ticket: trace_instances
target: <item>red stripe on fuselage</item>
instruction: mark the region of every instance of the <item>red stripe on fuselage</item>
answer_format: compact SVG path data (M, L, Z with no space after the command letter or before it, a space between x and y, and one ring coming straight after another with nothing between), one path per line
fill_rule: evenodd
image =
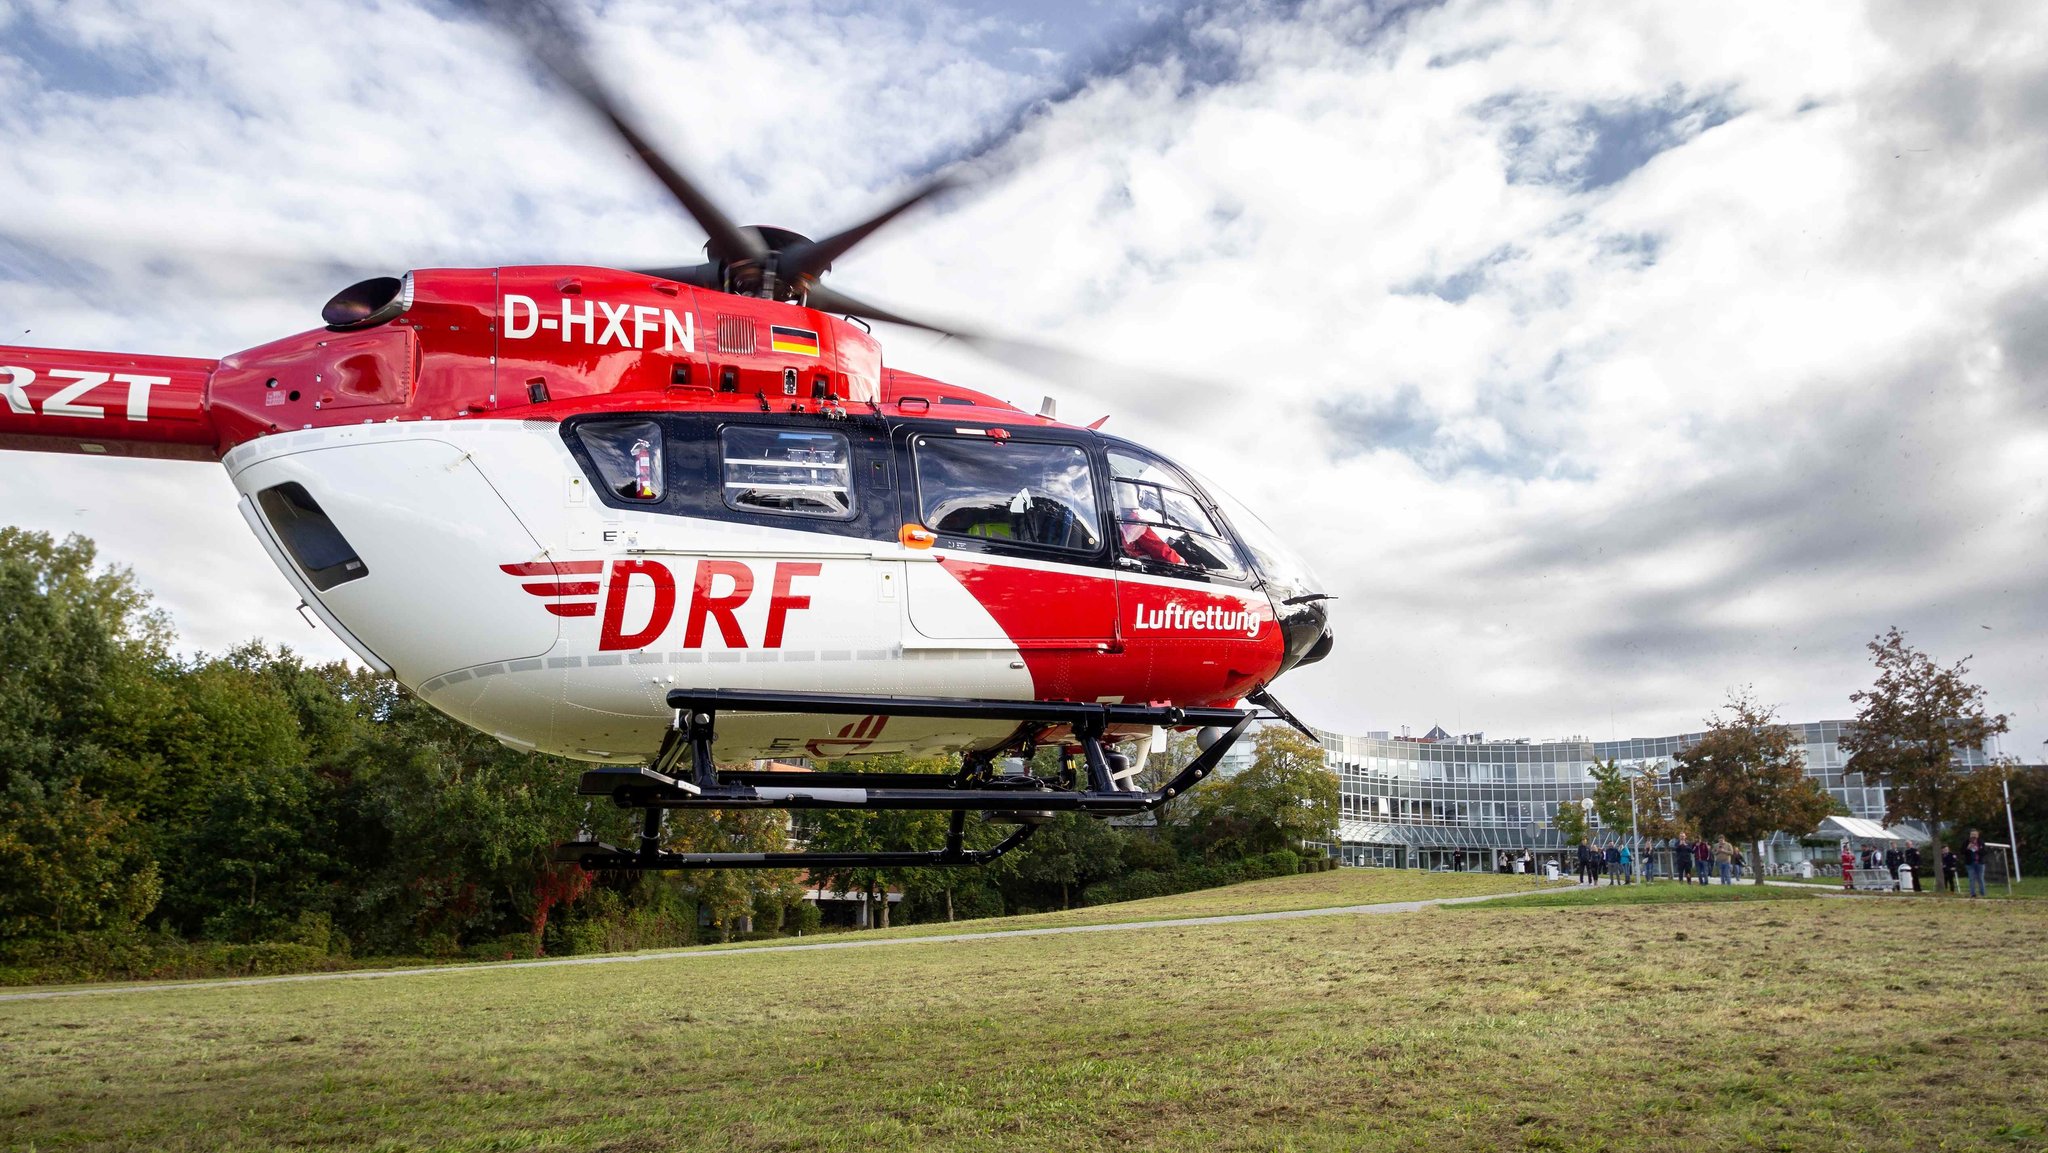
M1235 701L1278 675L1285 644L1270 605L1260 593L1223 585L1120 580L1110 573L1073 568L1037 568L948 555L940 566L987 610L1005 634L1017 643L1039 699L1097 700L1102 698L1207 706ZM1227 628L1226 622L1248 611L1251 623ZM1164 620L1158 627L1133 627L1142 608L1145 622ZM1072 639L1068 647L1054 647L1046 638ZM1114 604L1114 618L1105 612L1105 601Z

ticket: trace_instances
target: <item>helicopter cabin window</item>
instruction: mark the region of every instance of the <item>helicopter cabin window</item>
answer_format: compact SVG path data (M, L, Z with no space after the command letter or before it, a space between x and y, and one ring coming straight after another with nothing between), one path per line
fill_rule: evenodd
M1166 571L1190 569L1232 577L1243 577L1244 569L1236 549L1222 533L1189 482L1164 462L1114 447L1107 453L1112 473L1122 562L1131 567Z
M604 486L614 495L626 500L650 502L661 500L664 484L663 439L660 427L651 421L607 421L580 424L576 427L577 435L596 467Z
M721 431L725 501L729 508L844 519L853 512L849 440L843 433L734 426Z
M1080 551L1094 551L1100 546L1099 517L1092 471L1086 450L1074 445L976 437L918 437L914 443L923 524L941 534Z
M324 592L343 583L368 576L368 568L304 486L292 481L260 491L256 500L275 535L315 589Z

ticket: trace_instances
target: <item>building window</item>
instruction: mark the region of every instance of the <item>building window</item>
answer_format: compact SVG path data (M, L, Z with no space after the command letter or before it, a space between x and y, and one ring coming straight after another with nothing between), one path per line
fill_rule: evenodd
M915 439L920 505L925 525L942 534L1077 551L1096 551L1102 542L1093 473L1086 452L1078 446L970 437L925 437Z
M734 509L783 513L817 517L844 518L853 514L849 441L845 435L837 432L734 426L721 431L725 504Z

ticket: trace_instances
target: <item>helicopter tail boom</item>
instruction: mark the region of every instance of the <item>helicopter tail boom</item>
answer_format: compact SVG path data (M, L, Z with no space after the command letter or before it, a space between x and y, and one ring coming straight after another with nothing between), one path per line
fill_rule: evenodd
M207 405L209 385L217 360L86 351L0 346L0 449L210 461L219 459L218 436Z

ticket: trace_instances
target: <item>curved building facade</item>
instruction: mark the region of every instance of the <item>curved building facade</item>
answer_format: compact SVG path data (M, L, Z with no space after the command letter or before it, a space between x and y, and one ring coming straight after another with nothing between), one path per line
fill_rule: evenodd
M1340 782L1339 853L1346 864L1420 868L1449 867L1461 852L1468 868L1488 868L1498 853L1527 851L1552 860L1569 848L1553 824L1559 802L1586 802L1593 792L1593 764L1613 759L1625 767L1656 766L1667 781L1659 791L1676 802L1668 777L1675 753L1702 739L1702 732L1620 740L1484 740L1482 734L1455 736L1434 730L1424 738L1395 737L1382 733L1357 736L1317 731ZM1799 734L1808 773L1858 817L1882 820L1885 810L1883 790L1877 781L1849 771L1837 742L1851 721L1826 720L1787 726ZM1588 813L1596 841L1628 836L1628 828L1604 828Z

